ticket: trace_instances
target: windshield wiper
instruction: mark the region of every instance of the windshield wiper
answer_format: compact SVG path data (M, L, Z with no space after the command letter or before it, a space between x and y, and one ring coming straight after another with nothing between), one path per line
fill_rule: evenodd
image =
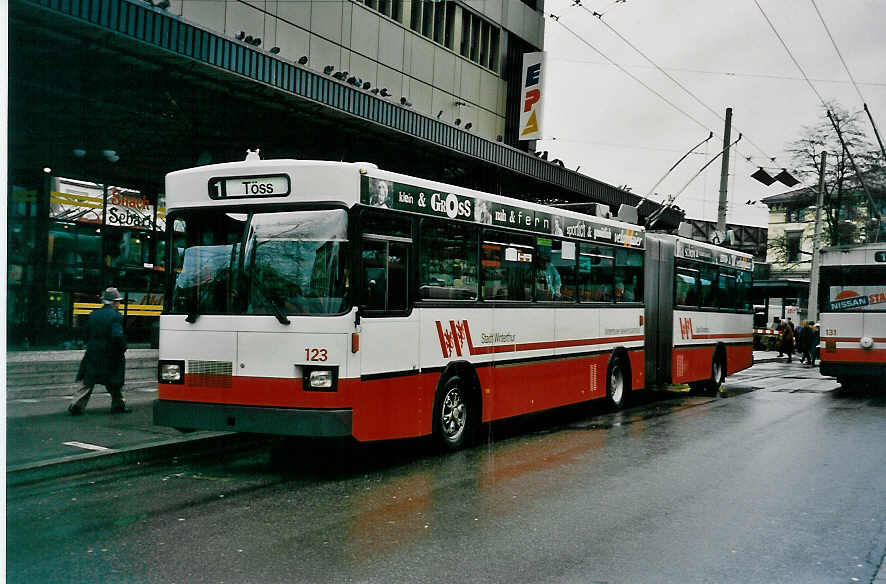
M189 308L185 321L191 324L195 322L200 315L198 309L198 303L195 297Z
M290 325L291 321L287 317L283 310L280 307L274 300L269 298L268 300L274 312L275 316L280 323L286 325Z

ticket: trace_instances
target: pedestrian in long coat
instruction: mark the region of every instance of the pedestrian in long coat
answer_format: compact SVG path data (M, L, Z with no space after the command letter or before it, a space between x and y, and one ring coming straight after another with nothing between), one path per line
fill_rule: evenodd
M797 329L795 329L795 336L797 347L797 349L801 356L801 363L806 362L809 358L809 348L811 345L813 332L810 323L806 321L802 321Z
M794 334L793 329L789 324L785 324L781 332L781 345L779 350L787 355L787 361L788 363L792 362L792 355L794 351Z
M123 320L118 310L120 303L123 299L116 287L109 287L102 294L102 308L94 311L89 315L86 325L87 348L78 372L77 381L82 380L82 386L74 395L68 409L70 415L79 415L83 413L90 398L95 384L104 385L111 397L111 413L127 413L132 411L125 404L122 393L122 389L125 379L125 352L127 347L123 329Z

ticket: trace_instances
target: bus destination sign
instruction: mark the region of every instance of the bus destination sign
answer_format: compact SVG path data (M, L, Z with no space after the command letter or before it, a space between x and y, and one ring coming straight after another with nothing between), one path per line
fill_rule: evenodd
M215 177L209 180L209 195L211 199L252 198L284 197L290 194L290 178L286 175L263 175L261 176L226 177Z
M642 248L644 244L644 232L592 220L584 220L486 200L471 196L425 190L414 186L364 176L361 181L361 202L368 205L466 221L492 226L516 228L538 233L574 238L582 241L603 242L625 247Z

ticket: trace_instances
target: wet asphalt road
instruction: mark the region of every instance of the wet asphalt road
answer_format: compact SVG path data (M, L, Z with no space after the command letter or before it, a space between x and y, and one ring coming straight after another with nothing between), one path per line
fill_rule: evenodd
M886 582L879 570L886 550L886 392L844 393L811 370L772 363L760 365L730 379L728 397L708 398L676 394L646 396L625 413L608 413L600 403L486 427L480 445L455 454L433 455L421 441L365 445L300 442L287 444L294 453L270 460L268 448L217 457L133 467L10 488L7 493L7 582L507 582L680 582L803 583Z

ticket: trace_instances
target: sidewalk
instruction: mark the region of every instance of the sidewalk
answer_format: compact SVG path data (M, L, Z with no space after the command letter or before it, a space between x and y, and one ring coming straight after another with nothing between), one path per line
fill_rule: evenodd
M102 386L96 386L84 416L72 416L67 412L70 396L48 396L42 399L26 398L8 400L6 424L7 446L7 485L15 484L122 464L146 461L160 457L187 453L192 450L220 445L233 440L234 434L222 432L196 432L184 434L175 429L153 425L152 406L157 394L155 388L131 391L123 388L127 404L133 411L128 414L110 414L110 397Z
M223 432L198 432L184 434L175 429L153 425L152 405L157 396L156 370L157 350L133 349L127 352L127 382L123 389L126 403L134 412L127 414L110 414L110 398L103 386L96 386L84 416L71 417L66 410L74 390L79 385L73 381L84 350L15 352L7 353L6 420L7 449L6 454L7 485L59 475L185 453L192 449L213 447L214 443L234 442L232 434Z
M761 351L753 350L753 360L754 364L773 362L778 361L778 351Z
M126 401L133 411L129 414L109 414L110 398L102 386L97 386L90 401L85 415L73 417L66 412L71 394L22 397L29 394L17 392L7 396L7 480L9 484L25 482L56 475L179 454L191 449L207 447L216 442L220 445L236 442L235 434L221 432L198 432L184 434L175 429L153 425L152 404L157 395L156 382L148 386L124 389ZM777 352L754 351L754 364L777 362ZM60 359L59 355L47 355L48 359ZM26 359L38 359L35 354ZM809 369L810 374L818 371Z

